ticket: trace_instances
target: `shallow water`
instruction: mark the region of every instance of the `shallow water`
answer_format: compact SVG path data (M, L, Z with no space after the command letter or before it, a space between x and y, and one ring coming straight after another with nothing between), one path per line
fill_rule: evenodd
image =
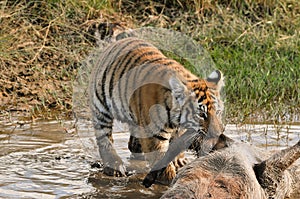
M144 175L137 171L138 174L125 178L116 178L108 177L99 173L99 169L91 168L91 164L98 159L98 155L94 141L92 131L89 124L79 123L77 132L75 130L73 121L64 120L60 121L47 121L41 120L35 121L21 122L16 119L9 120L0 120L0 198L158 198L167 187L160 185L154 185L150 189L146 189L140 184ZM244 125L239 127L235 125L226 125L226 134L237 140L246 141L266 150L276 150L285 148L294 144L300 139L300 125L280 126L275 127L271 125ZM118 123L114 130L115 145L119 154L128 165L136 165L136 162L133 163L128 161L129 153L127 149L128 133L124 132L127 129ZM147 171L146 167L143 162L138 162L144 166L137 166L143 168L143 172Z

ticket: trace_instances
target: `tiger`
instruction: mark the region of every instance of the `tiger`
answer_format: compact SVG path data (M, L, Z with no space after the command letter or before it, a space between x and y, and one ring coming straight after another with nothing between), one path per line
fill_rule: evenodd
M142 153L150 165L154 165L164 154L168 149L169 145L175 138L183 135L186 129L192 128L201 133L207 138L208 147L213 146L215 141L224 130L221 117L223 109L223 103L220 97L220 90L224 84L222 72L216 69L205 79L198 78L178 62L166 56L152 44L136 37L129 37L115 41L109 45L100 53L95 61L89 84L89 100L96 140L101 158L104 166L103 171L106 175L119 177L128 175L123 162L113 146L112 128L114 119L128 124L130 135L128 146L129 151L133 154ZM185 162L180 153L177 163L171 162L161 175L164 182L169 182L174 178L179 167L183 166ZM155 154L147 156L147 154Z

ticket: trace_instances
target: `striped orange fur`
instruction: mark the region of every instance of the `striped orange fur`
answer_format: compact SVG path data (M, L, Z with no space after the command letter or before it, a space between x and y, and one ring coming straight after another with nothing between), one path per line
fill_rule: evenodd
M94 69L91 76L89 97L96 137L100 154L104 164L104 172L109 175L120 176L126 175L126 170L121 159L117 154L113 146L112 133L113 120L116 119L129 124L130 138L128 146L133 155L136 153L143 153L148 161L153 164L161 158L168 148L169 144L173 139L182 135L185 131L185 129L192 128L196 131L205 134L206 140L204 146L208 148L213 146L214 139L219 137L223 130L223 126L221 120L221 114L223 110L223 104L219 93L223 83L222 75L220 71L215 71L206 79L201 79L190 72L177 62L163 55L162 52L146 41L134 37L130 37L115 42L110 45L100 54L95 63ZM166 169L166 173L162 176L168 176L167 182L173 178L176 172L174 169Z

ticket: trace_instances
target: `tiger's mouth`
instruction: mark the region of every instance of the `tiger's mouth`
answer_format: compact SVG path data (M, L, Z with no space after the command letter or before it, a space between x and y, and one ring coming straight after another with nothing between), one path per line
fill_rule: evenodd
M223 134L223 131L220 135L216 136L209 136L205 130L198 130L193 136L192 142L188 149L194 151L196 156L198 157L206 155L214 151L230 146L234 141L230 138Z
M194 139L193 139L192 143L189 147L188 149L194 151L197 156L198 156L199 152L200 152L205 148L204 143L206 133L204 131L200 130L198 130L196 134Z
M210 138L205 138L205 137L201 139L202 138L195 139L189 149L191 149L195 151L197 157L208 155L208 154L221 149L231 146L234 142L235 141L222 133L218 137Z

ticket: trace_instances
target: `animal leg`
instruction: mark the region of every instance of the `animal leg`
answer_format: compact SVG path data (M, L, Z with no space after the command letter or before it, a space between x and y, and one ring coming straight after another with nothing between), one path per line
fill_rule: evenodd
M99 152L104 164L104 169L103 171L106 175L119 177L124 176L126 176L126 170L121 159L116 152L113 146L112 132L112 128L107 128L99 129L95 128L95 132L96 136L97 144L99 148Z
M283 180L284 171L290 166L298 159L300 158L300 140L298 143L293 146L283 150L277 153L261 163L254 166L254 170L257 178L262 187L264 188L270 198L274 198L276 194L276 191L278 187Z

